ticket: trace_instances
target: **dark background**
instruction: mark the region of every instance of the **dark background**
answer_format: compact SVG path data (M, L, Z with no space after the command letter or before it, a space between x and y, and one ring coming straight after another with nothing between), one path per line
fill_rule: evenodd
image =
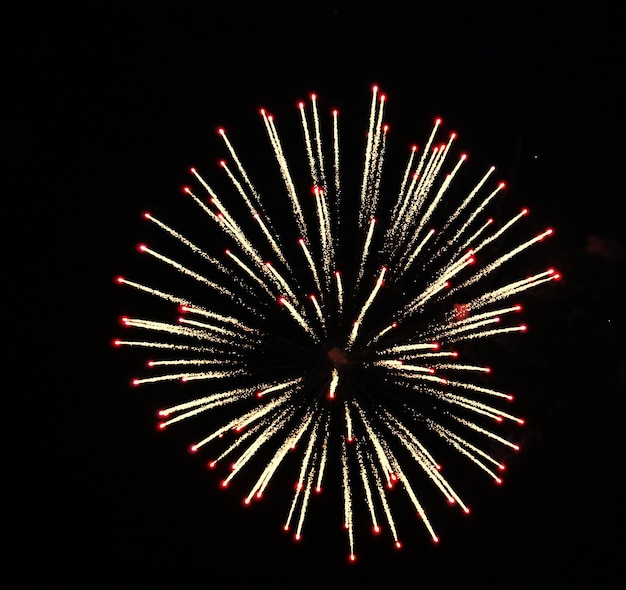
M23 299L30 307L27 347L42 351L40 362L29 369L26 406L50 407L53 437L37 441L40 482L24 496L35 519L17 543L49 579L79 585L174 581L173 587L215 586L334 587L391 583L425 587L563 587L576 580L606 588L618 586L618 569L623 560L622 424L624 385L624 156L625 51L622 13L610 4L476 3L363 8L363 3L165 3L109 2L70 9L59 6L16 17L16 97L7 125L23 200L22 216L44 241L36 250L27 239L28 276L36 280ZM477 486L472 516L465 520L434 509L432 518L442 533L441 545L433 548L418 524L401 522L407 534L402 552L394 552L388 538L360 539L358 566L347 566L345 541L328 508L311 513L310 531L298 546L280 532L285 506L281 495L245 511L235 489L223 494L200 460L185 453L185 435L155 433L150 389L134 390L127 385L137 369L138 356L110 348L128 299L113 283L113 276L141 268L134 245L146 234L140 215L146 209L177 215L190 165L203 166L209 178L222 151L214 129L224 124L241 146L263 135L257 107L267 106L283 121L299 125L296 102L316 90L323 108L340 107L348 138L365 132L371 83L378 83L389 97L390 139L403 159L411 142L423 143L434 117L441 114L478 171L493 163L509 185L509 194L557 231L543 255L564 273L563 280L529 308L530 339L512 351L511 376L528 422L526 451L514 460L503 487Z

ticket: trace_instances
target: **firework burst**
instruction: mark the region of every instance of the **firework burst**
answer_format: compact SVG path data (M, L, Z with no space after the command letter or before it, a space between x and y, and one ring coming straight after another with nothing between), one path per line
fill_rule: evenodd
M328 471L341 488L349 561L355 561L355 533L364 528L389 531L395 547L402 547L393 509L403 495L434 543L440 540L422 502L426 488L435 490L444 501L469 513L466 502L441 469L441 455L456 453L489 479L501 483L501 450L518 450L505 424L524 424L507 406L513 396L488 386L489 367L462 359L457 350L475 341L527 330L515 320L522 308L510 298L560 276L551 268L523 277L498 280L499 269L552 233L550 229L518 239L525 209L499 225L488 214L490 204L501 196L505 184L493 181L493 167L476 177L466 169L466 154L453 155L456 133L438 140L442 121L438 118L422 150L413 145L395 189L383 188L382 178L389 128L384 122L385 96L373 87L361 179L344 190L340 153L339 114L334 110L326 132L332 139L322 142L322 125L316 95L298 105L304 145L301 153L311 178L302 186L287 159L275 119L265 109L260 112L283 191L263 199L223 128L218 131L229 158L219 163L227 181L226 191L215 191L196 168L191 169L196 188L183 189L213 234L207 244L193 241L148 212L143 216L176 242L184 263L142 243L138 249L177 277L172 292L123 277L116 281L178 307L179 317L175 322L123 316L121 324L149 337L115 340L114 345L150 349L158 358L148 361L149 372L132 380L133 385L179 382L205 384L203 394L159 410L159 428L205 423L206 428L189 449L210 452L209 468L225 467L221 487L227 487L244 472L253 474L244 493L245 505L260 500L283 464L294 469L295 487L283 526L299 541L314 494L320 493ZM514 236L510 249L501 248L508 236Z

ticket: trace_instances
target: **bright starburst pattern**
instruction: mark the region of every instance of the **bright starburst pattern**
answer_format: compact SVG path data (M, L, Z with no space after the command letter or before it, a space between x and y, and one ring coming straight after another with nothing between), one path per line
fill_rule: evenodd
M165 233L190 263L183 263L142 243L138 249L174 276L172 292L119 276L116 281L178 307L177 322L124 317L121 324L153 337L115 340L114 345L152 350L159 358L147 362L150 373L131 381L135 386L176 381L195 383L202 395L159 410L159 429L202 423L206 428L189 450L212 452L209 469L226 464L222 488L244 473L252 473L245 489L244 504L260 501L280 467L294 470L294 497L285 511L284 527L299 541L312 500L331 471L342 502L349 560L355 561L355 531L388 529L396 548L402 547L393 509L403 495L434 542L440 540L422 502L427 488L467 514L469 507L441 469L440 455L456 454L496 483L501 483L502 451L519 449L506 425L525 422L507 407L513 396L486 383L489 367L462 359L458 348L474 351L481 341L527 330L514 319L522 307L512 297L560 277L554 269L536 270L531 276L509 277L500 270L517 257L552 233L551 228L532 236L520 229L526 208L499 224L488 216L490 205L501 197L505 184L493 182L493 167L477 177L466 170L466 154L453 156L454 132L442 142L436 138L443 122L438 118L423 148L411 147L405 168L392 190L381 182L389 129L383 120L386 97L374 86L359 180L344 189L338 112L334 110L326 132L332 139L325 143L316 95L298 106L303 139L302 160L311 176L302 186L285 154L275 119L263 108L260 113L274 158L280 192L271 187L271 199L263 198L223 128L218 131L230 159L219 162L227 181L222 195L193 167L196 188L183 188L212 233L199 244L148 212L143 217Z

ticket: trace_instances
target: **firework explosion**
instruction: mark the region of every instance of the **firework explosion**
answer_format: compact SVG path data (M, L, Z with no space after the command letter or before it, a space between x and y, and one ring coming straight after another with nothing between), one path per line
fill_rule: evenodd
M454 180L465 173L466 154L453 158L454 133L438 144L439 118L422 149L412 146L403 173L393 191L381 187L388 132L383 120L386 97L373 87L361 180L350 191L343 190L338 111L332 111L332 149L323 143L317 98L298 104L310 181L300 186L285 155L274 117L263 109L260 113L285 191L273 219L223 128L218 131L230 158L219 163L229 182L229 197L219 195L193 167L197 189L183 189L225 248L215 254L147 212L143 217L172 238L191 261L190 267L143 244L138 249L175 273L177 286L189 283L193 297L158 289L118 276L117 282L178 306L180 316L175 323L123 316L121 324L156 337L115 340L114 345L153 350L160 358L148 361L151 374L132 380L134 386L175 381L209 383L202 396L159 410L159 429L205 420L208 427L189 449L211 451L210 469L226 464L223 488L243 472L254 474L244 497L245 505L261 499L281 465L292 467L297 478L284 526L299 541L313 495L321 492L326 473L333 470L341 488L349 561L355 561L355 530L387 528L397 549L401 546L392 508L404 494L433 542L440 540L421 500L427 487L467 513L469 507L442 472L439 455L453 451L497 484L501 482L501 450L518 449L505 425L524 422L505 407L513 396L485 385L490 368L462 360L453 345L526 330L514 320L522 306L508 302L515 295L560 277L552 268L515 280L497 281L495 271L552 233L550 229L532 237L526 236L504 252L501 239L516 233L525 209L498 226L488 215L489 205L501 195L505 184L492 182L493 166L460 192L451 190Z

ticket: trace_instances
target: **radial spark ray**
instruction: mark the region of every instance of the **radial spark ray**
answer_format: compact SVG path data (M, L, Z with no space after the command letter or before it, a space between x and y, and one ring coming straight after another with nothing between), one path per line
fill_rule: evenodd
M527 232L521 222L529 217L527 208L500 222L489 216L489 209L504 193L505 183L492 181L495 167L473 173L464 153L455 156L457 133L438 139L443 122L438 117L420 149L413 144L399 178L383 181L384 163L391 149L389 128L383 120L387 97L373 86L361 165L346 165L340 156L350 144L341 132L336 108L327 118L316 94L298 105L300 125L285 126L282 138L273 115L263 108L260 113L269 144L268 161L253 168L245 159L259 161L261 150L236 149L223 128L218 130L230 161L219 162L222 184L209 184L196 168L190 169L197 187L184 189L195 217L189 237L148 212L144 216L152 230L174 245L171 256L142 244L137 248L160 268L155 283L170 280L171 290L118 276L115 283L153 297L153 308L171 309L168 316L149 320L143 310L121 318L121 325L144 338L114 339L113 346L149 350L148 373L132 379L132 385L174 390L173 382L188 382L181 397L159 413L159 429L193 427L192 453L212 453L207 465L219 471L227 457L232 457L220 484L224 489L250 472L243 504L255 504L271 486L295 485L284 525L300 541L323 487L335 489L343 514L349 562L356 561L356 544L362 530L385 531L392 545L399 550L407 518L400 518L403 505L412 511L434 543L439 541L429 503L432 495L466 513L470 511L461 495L467 475L442 474L442 461L454 454L471 472L500 484L503 452L520 449L513 428L525 422L507 407L514 396L488 384L492 369L481 359L484 341L526 332L526 327L514 319L523 308L511 298L561 276L553 269L516 270L532 248L534 255L553 231ZM293 144L293 133L298 133L308 177L301 179L302 167L290 164L283 146Z

